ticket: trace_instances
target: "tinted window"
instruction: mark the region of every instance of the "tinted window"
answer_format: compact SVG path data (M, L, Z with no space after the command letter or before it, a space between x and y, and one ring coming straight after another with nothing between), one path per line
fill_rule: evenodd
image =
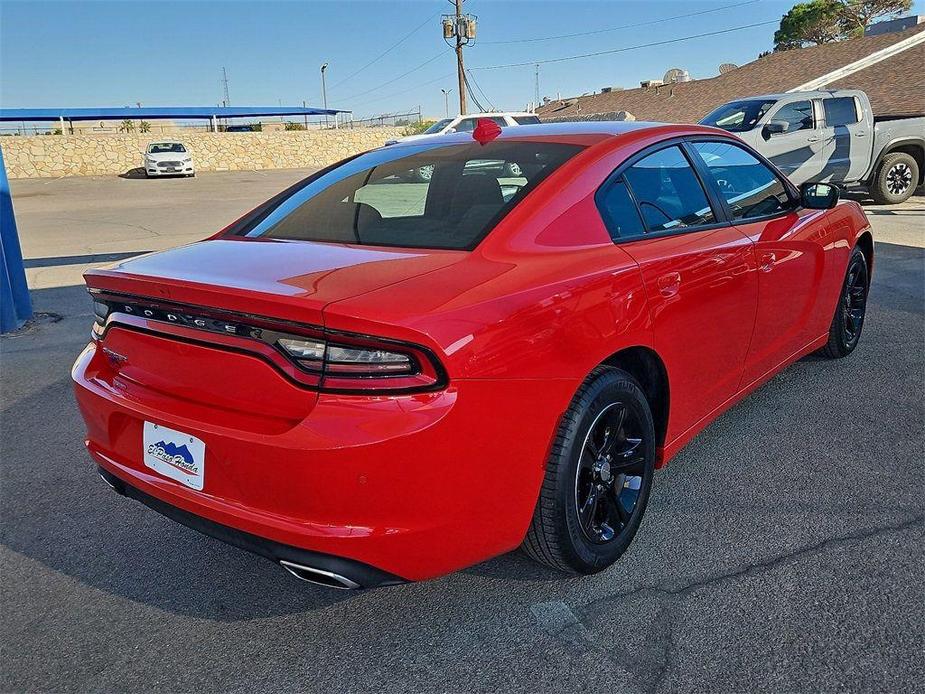
M537 183L580 150L579 146L552 143L499 141L481 145L477 143L443 146L426 145L394 146L360 155L316 178L275 205L261 219L243 231L248 235L282 239L422 248L466 249L476 244L502 215L518 203L525 187Z
M838 98L828 98L823 100L824 113L827 127L835 127L857 123L859 121L855 99L852 97L842 97Z
M541 120L536 116L512 116L515 122L520 125L539 124Z
M625 172L624 178L632 190L638 204L647 231L651 232L714 223L715 217L700 183L682 151L676 145L658 151L637 162Z
M745 101L732 102L719 107L700 121L701 123L721 128L731 132L743 132L751 130L764 115L770 107L774 105L775 101L747 100Z
M186 151L185 147L179 143L153 143L149 145L147 152L152 153L185 153Z
M598 200L602 215L613 239L640 236L644 231L636 206L632 200L624 182L620 180L611 185Z
M460 121L455 127L456 131L461 132L469 132L473 131L478 121L474 118L467 118Z
M713 179L729 206L733 217L738 220L765 216L791 209L792 203L784 185L771 169L744 149L732 144L720 142L705 142L700 141L691 144L706 164Z
M805 129L810 129L814 128L813 108L811 101L802 101L785 105L772 115L770 120L787 122L789 126L786 132L790 133Z

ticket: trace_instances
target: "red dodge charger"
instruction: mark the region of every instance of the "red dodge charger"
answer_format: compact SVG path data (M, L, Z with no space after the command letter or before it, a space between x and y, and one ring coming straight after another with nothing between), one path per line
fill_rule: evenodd
M344 160L294 185L207 240L86 273L95 313L92 340L72 367L77 399L88 430L86 444L106 483L181 523L276 561L300 579L340 588L371 587L438 576L522 546L530 556L562 571L587 574L605 569L625 551L641 523L656 470L712 420L791 362L813 351L835 359L852 353L861 335L873 261L873 239L863 210L823 182L796 189L773 165L732 135L709 127L642 123L593 123L523 126L503 131L483 120L474 131L385 147Z

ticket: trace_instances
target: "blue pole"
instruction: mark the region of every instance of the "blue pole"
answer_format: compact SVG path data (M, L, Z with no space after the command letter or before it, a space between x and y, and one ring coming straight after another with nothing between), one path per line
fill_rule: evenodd
M0 148L0 333L5 333L17 329L32 315L32 305L26 281L22 256L11 198L11 193Z

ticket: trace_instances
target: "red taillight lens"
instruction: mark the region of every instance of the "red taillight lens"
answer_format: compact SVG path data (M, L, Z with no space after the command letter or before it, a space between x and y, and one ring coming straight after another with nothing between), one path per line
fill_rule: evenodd
M289 378L306 387L334 392L406 392L435 390L446 386L446 374L436 357L424 347L383 338L328 331L320 327L283 322L268 318L136 297L126 297L93 291L95 319L93 339L101 339L112 322L167 333L178 339L206 340L217 347L245 349L269 362Z

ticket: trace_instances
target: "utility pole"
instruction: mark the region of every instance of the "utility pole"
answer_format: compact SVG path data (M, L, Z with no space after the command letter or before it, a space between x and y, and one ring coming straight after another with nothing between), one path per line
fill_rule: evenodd
M326 111L327 109L326 84L325 79L325 73L329 63L323 63L320 69L321 75L322 94L323 100L323 106ZM325 113L325 126L328 127L328 115L329 114Z
M444 15L442 19L443 35L445 41L449 44L449 39L455 38L455 50L457 61L457 68L460 114L463 115L467 113L466 100L466 81L463 57L463 48L476 37L477 16L471 15L464 15L462 9L464 0L451 0L455 5L455 15Z
M467 112L465 79L463 53L464 41L459 30L462 25L463 18L462 11L463 0L455 0L456 18L456 49L459 97L460 110L460 114L465 115Z
M448 104L448 95L454 90L450 89L449 90L441 88L441 92L442 92L444 96L445 106L445 117L449 117Z
M540 99L539 80L539 63L535 63L535 91L534 110L538 108Z

